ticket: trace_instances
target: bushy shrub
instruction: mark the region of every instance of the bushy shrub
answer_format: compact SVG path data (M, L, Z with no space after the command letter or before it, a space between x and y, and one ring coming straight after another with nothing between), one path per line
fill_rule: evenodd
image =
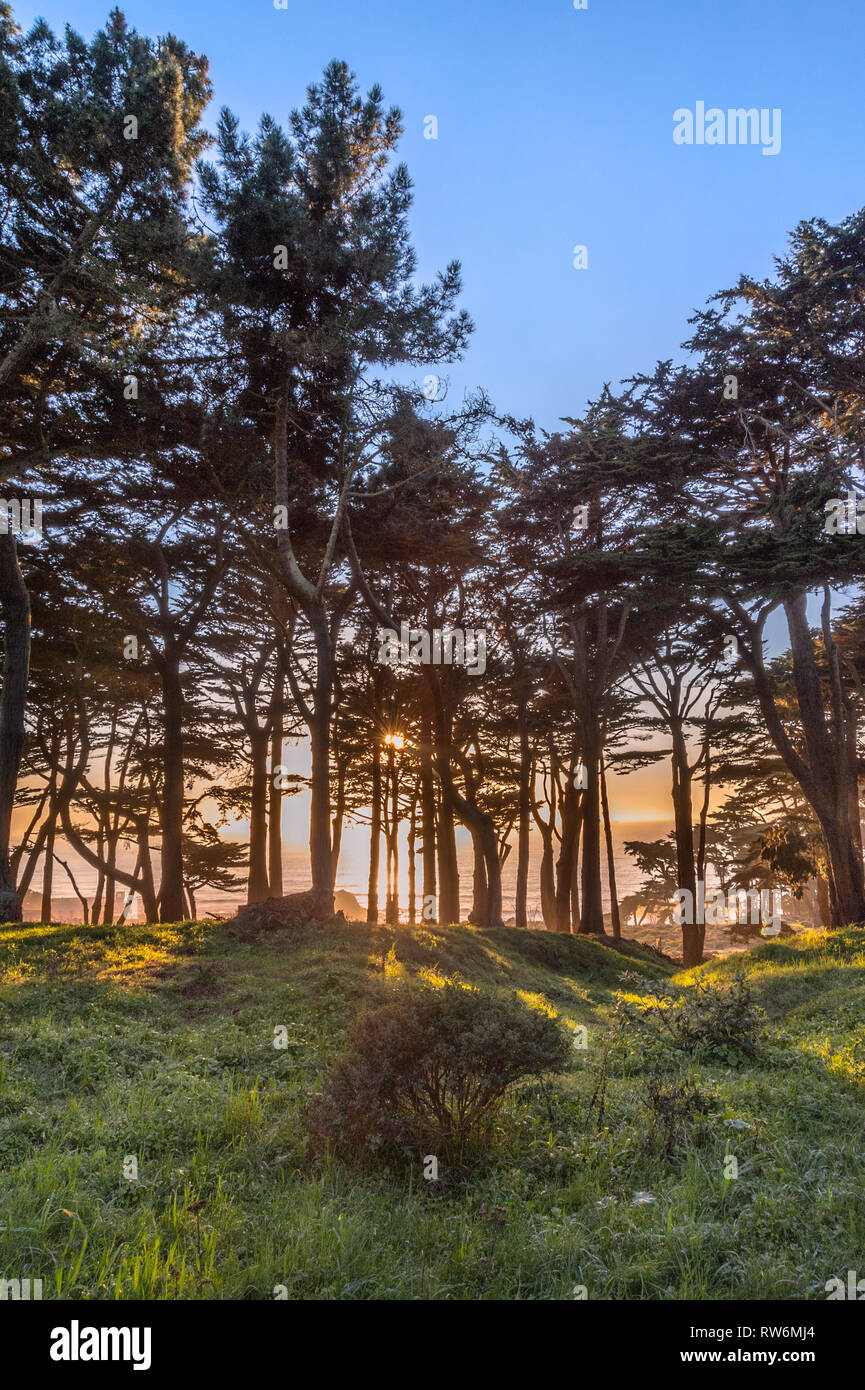
M667 981L653 982L630 973L621 977L636 991L644 996L637 1004L619 997L617 1008L621 1022L639 1024L650 1032L656 1040L702 1058L710 1057L733 1065L756 1054L759 1048L763 1019L762 1012L753 1000L749 985L743 975L737 975L727 988L716 987L707 981L699 980L679 993Z
M508 1087L521 1078L565 1069L572 1045L568 1033L554 1020L515 999L498 999L450 983L439 989L404 988L388 1003L359 1015L350 1031L347 1050L332 1066L322 1095L309 1112L312 1134L337 1148L356 1153L384 1148L428 1148L438 1154L461 1149L488 1126Z

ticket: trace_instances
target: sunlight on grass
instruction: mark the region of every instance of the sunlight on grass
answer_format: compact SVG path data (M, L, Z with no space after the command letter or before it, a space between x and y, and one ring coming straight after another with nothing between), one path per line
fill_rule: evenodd
M397 959L395 944L392 944L387 954L384 965L384 975L387 980L392 981L403 980L406 976L406 968L404 964Z
M865 1035L861 1035L850 1040L841 1047L834 1046L829 1037L801 1043L801 1048L803 1052L820 1059L830 1073L841 1079L862 1083L865 1079Z
M764 1057L741 1068L667 1057L661 1081L693 1077L718 1106L699 1146L688 1118L669 1148L647 1105L647 1084L659 1074L639 1038L626 1038L605 1056L624 961L606 948L496 934L494 948L476 928L401 933L395 949L383 930L380 951L342 926L295 950L231 943L219 930L182 925L153 928L38 928L0 933L0 1260L7 1273L44 1279L53 1296L98 1299L270 1298L282 1286L291 1298L569 1299L576 1284L587 1284L591 1298L820 1298L826 1278L852 1267L865 1241L865 1065L860 980L865 933L809 934L810 944L761 946L747 957L749 981L759 1001L777 1010ZM456 977L464 988L511 995L574 1030L591 1016L589 1042L563 1075L525 1082L506 1098L487 1145L463 1171L443 1166L435 1195L411 1155L403 1165L353 1168L310 1152L305 1112L358 1009L381 1002L399 982L439 988ZM722 983L736 971L723 959L690 974ZM739 1160L739 1180L724 1181L724 1160L731 1153ZM653 978L673 976L649 962L626 962ZM289 1047L272 1046L277 1023L288 1028ZM138 1180L123 1177L128 1155L137 1159Z
M533 993L528 990L517 990L518 997L522 999L529 1007L542 1013L550 1018L555 1019L559 1017L558 1012L541 993Z

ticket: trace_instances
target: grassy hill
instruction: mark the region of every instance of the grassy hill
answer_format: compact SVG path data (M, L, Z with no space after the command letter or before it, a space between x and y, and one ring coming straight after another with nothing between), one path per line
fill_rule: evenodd
M581 1285L590 1299L823 1299L826 1279L865 1267L865 930L811 934L683 973L634 944L623 954L590 940L506 929L335 927L249 946L230 939L219 925L187 923L166 927L0 929L0 1277L43 1278L44 1297L229 1299L270 1298L280 1284L292 1299L570 1299ZM454 975L482 991L518 991L524 1002L589 1031L565 1075L515 1088L498 1119L492 1146L430 1184L419 1164L351 1166L312 1153L302 1115L355 1012L388 997L398 979L417 978L433 989ZM656 1049L640 1029L616 1027L615 992L641 993L620 980L624 969L686 988L698 977L722 984L742 969L765 1016L765 1040L758 1056L739 1065ZM689 1075L711 1101L706 1113L666 1122L662 1092ZM649 1092L662 1086L654 1113ZM273 1046L282 1027L287 1046Z

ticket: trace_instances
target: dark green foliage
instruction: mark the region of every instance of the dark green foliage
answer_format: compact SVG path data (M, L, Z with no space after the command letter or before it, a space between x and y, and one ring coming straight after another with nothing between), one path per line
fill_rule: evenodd
M440 990L404 990L391 1002L360 1015L350 1032L347 1052L334 1064L309 1119L315 1137L356 1154L381 1149L431 1147L435 1153L458 1150L487 1127L509 1086L523 1077L564 1070L570 1051L569 1037L556 1021L513 1000L488 997L451 983Z
M793 897L801 899L805 883L817 872L813 847L807 837L799 827L793 824L785 823L772 825L761 839L760 857L769 867L772 874L788 884Z
M736 1065L758 1053L763 1014L753 1000L747 980L738 974L727 987L719 988L702 979L679 993L665 981L650 982L630 972L621 978L644 996L637 1005L619 997L618 1011L621 1022L641 1025L659 1044L686 1051L700 1058L712 1058Z
M155 41L135 33L117 9L89 44L70 28L60 40L41 19L23 36L5 3L0 3L0 189L4 207L0 241L0 395L4 428L3 472L17 473L31 462L27 447L57 448L62 429L74 430L75 413L55 399L46 416L46 400L59 392L89 393L97 376L106 392L122 390L122 375L141 351L141 340L153 315L175 301L182 270L191 268L185 200L193 164L209 142L198 122L210 94L206 61L172 36ZM19 453L6 454L10 444L19 444Z

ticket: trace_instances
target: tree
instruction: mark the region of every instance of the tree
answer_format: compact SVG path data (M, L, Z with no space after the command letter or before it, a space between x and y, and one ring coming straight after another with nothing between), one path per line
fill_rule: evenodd
M0 8L0 192L5 207L0 234L0 472L5 480L30 481L50 458L46 441L55 404L89 388L94 378L122 380L137 331L176 301L178 272L186 256L185 194L191 167L207 142L198 122L209 95L205 63L171 35L155 43L130 30L118 9L89 45L70 28L61 43L41 20L23 37L4 2ZM30 605L13 534L0 533L0 601L4 630L3 688L0 697L0 917L18 919L22 909L11 878L8 847L11 813L23 745L29 654Z
M697 329L687 346L701 355L697 366L673 373L665 363L643 385L657 432L652 447L678 481L691 516L667 542L671 558L695 572L702 592L725 603L742 658L753 679L767 730L819 819L827 847L834 923L865 920L865 886L858 819L857 756L846 705L843 673L831 633L831 587L852 580L860 572L865 543L857 534L834 537L826 525L827 503L861 475L862 411L859 376L846 365L846 354L861 351L865 328L860 287L865 281L864 221L859 215L836 228L808 223L799 228L774 281L758 284L745 278L696 318ZM762 649L767 617L779 607L784 612L790 637L799 742L779 702ZM823 700L817 640L808 622L807 600L814 591L822 595L821 631L832 673L828 702ZM843 324L844 349L835 327L836 318Z
M408 227L411 187L405 166L386 167L400 135L400 113L385 110L377 86L362 100L346 64L334 61L326 68L321 84L309 87L305 107L292 113L288 134L266 115L254 140L240 133L235 118L223 110L218 126L219 163L201 169L205 203L219 224L216 285L228 336L241 342L247 373L244 407L271 443L280 583L308 626L315 645L315 672L310 701L300 706L309 729L312 755L311 868L314 889L331 893L330 758L335 646L353 595L335 580L343 518L352 494L361 491L393 409L393 395L370 373L403 365L450 360L461 352L471 327L466 316L450 312L460 288L459 268L454 262L433 286L416 286Z

